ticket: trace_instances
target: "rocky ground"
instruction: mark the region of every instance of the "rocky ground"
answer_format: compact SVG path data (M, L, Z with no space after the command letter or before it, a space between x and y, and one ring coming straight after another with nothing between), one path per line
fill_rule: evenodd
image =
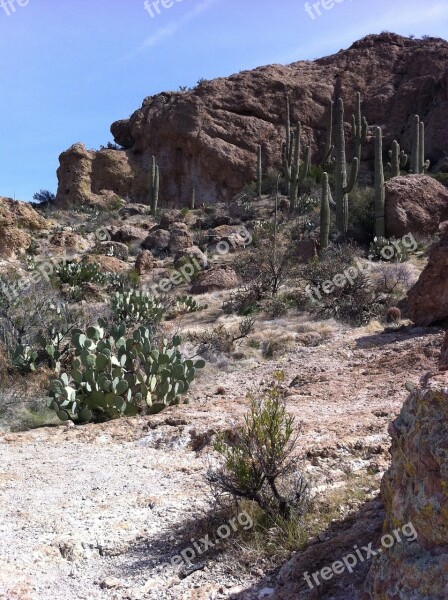
M200 523L210 506L207 486L204 477L209 458L209 439L215 431L233 428L246 411L245 391L270 380L274 370L283 369L288 390L288 408L303 424L302 447L306 470L316 494L343 484L351 474L372 473L379 479L389 462L387 425L398 412L407 395L406 382L417 383L424 371L435 370L443 335L438 329L407 328L387 334L374 327L354 330L333 324L323 337L321 323L310 323L320 338L317 345L305 345L302 333L295 338L293 350L282 357L268 361L251 354L230 364L209 364L195 385L191 404L166 409L161 415L79 427L62 425L21 433L3 433L0 437L1 520L0 525L0 598L27 600L111 598L117 600L146 598L191 600L229 598L249 600L270 596L283 599L276 572L267 569L262 561L249 565L238 563L238 553L203 553L196 562L198 569L190 574L185 566L165 565L172 557L201 537ZM365 535L377 533L383 517L381 504L371 496L354 521L341 522L322 535L303 555L303 570L313 571L314 564L324 556L329 564L353 546L357 531ZM312 592L304 588L302 598L359 598L361 577L355 573L349 580L343 576L324 589ZM288 325L291 332L303 331L303 323L292 320Z

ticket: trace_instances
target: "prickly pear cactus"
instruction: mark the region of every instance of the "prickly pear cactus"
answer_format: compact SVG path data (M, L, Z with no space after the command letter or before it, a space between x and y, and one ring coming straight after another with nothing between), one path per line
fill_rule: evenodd
M158 412L167 406L180 403L182 395L186 393L195 377L196 370L205 367L205 361L184 360L179 350L181 339L178 335L170 341L164 339L160 349L154 346L151 329L142 326L133 332L127 333L125 323L113 326L109 335L106 331L106 323L100 319L98 326L88 328L86 332L76 330L73 334L72 339L75 355L70 373L62 373L60 377L53 379L50 384L51 406L62 421L70 420L81 422L87 422L93 419L106 419L115 418L121 415L136 415L139 411Z

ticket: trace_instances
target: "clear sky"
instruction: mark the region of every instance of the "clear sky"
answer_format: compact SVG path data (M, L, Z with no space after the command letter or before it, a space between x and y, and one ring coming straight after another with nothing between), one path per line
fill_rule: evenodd
M112 121L127 117L139 107L145 97L166 90L177 90L181 85L194 86L199 78L209 79L272 63L288 63L303 59L313 59L339 51L365 35L386 30L406 35L448 37L448 0L320 0L330 8L310 9L312 17L306 12L304 0L170 0L147 0L147 9L143 0L0 0L0 195L31 201L33 193L42 188L56 192L58 159L60 153L78 140L93 149L112 140L109 130Z

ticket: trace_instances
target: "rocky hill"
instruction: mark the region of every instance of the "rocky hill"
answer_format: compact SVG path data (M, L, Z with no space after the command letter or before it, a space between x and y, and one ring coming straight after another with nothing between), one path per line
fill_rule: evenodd
M362 92L363 112L369 123L382 126L386 149L395 138L407 151L411 151L411 123L413 115L419 114L426 124L426 152L433 166L443 157L448 133L448 41L434 38L416 40L389 33L370 35L333 55L313 61L300 61L287 66L271 65L206 82L187 92L165 92L146 98L130 118L113 123L111 129L114 139L124 150L89 151L77 143L60 156L58 199L59 204L101 202L113 193L140 203L146 201L148 194L147 176L152 155L156 156L161 172L161 200L163 204L187 205L195 185L198 202L230 201L255 175L257 145L262 144L265 170L279 166L285 116L285 93L290 95L293 109L292 120L303 122L305 140L312 144L314 163L322 159L326 130L326 110L329 99L341 96L346 104L347 132L355 103L355 91ZM363 159L373 158L374 144L364 144Z

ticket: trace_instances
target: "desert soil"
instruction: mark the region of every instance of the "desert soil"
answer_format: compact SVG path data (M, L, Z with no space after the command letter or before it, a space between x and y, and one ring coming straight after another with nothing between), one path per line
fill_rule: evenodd
M317 493L344 480L348 473L369 471L381 475L388 463L388 424L398 412L406 396L405 382L417 383L424 372L435 368L443 334L434 329L411 329L385 334L366 329L356 330L335 326L330 336L321 339L318 345L299 345L280 358L267 361L253 355L225 366L209 364L196 382L191 404L170 408L159 415L77 427L64 425L19 433L0 434L0 598L28 600L156 599L197 600L233 598L251 600L268 596L275 586L275 573L265 573L262 564L243 569L224 555L200 556L200 569L188 574L184 566L164 565L196 538L196 523L209 505L208 486L203 477L209 460L209 440L212 432L235 427L247 408L246 391L270 380L275 369L284 370L289 409L303 424L300 452L304 454L307 473Z

